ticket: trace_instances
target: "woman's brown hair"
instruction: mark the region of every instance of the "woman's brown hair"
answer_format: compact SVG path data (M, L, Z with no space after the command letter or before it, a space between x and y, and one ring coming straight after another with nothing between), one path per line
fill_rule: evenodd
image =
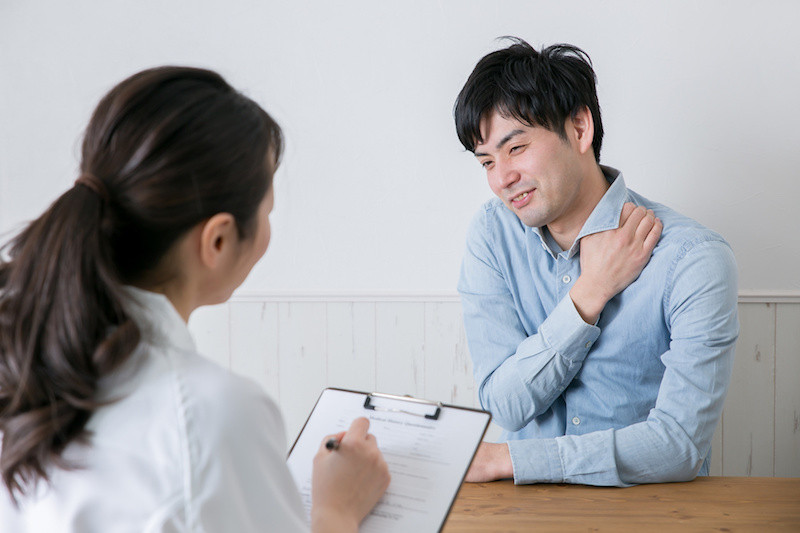
M84 134L80 175L75 184L4 247L0 262L0 433L2 437L0 472L4 484L15 501L40 479L48 480L48 467L71 468L60 456L68 443L86 438L85 424L100 404L95 398L99 379L116 369L129 358L141 339L139 330L126 312L123 285L149 280L163 270L162 259L175 242L195 225L223 211L234 216L242 240L255 233L256 210L269 188L283 148L281 129L266 112L211 71L185 67L160 67L139 72L114 87L99 103Z

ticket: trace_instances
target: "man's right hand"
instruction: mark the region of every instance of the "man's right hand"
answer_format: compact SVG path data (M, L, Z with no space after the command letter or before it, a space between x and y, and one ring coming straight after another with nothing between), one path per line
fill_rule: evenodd
M620 225L617 229L605 231L582 237L580 244L580 258L581 274L570 291L570 296L578 312L586 323L595 324L607 302L635 280L648 262L663 229L661 221L655 217L653 211L630 203L625 203L621 212Z

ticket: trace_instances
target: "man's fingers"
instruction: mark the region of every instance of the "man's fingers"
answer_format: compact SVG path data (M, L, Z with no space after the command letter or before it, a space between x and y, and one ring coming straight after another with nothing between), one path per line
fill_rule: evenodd
M650 231L644 241L643 248L649 252L647 253L652 253L661 235L663 228L663 224L660 219L656 218L654 223Z
M641 206L639 206L634 208L623 225L620 229L621 229L631 236L631 237L635 235L637 229L641 221L646 217L647 213L647 209Z
M655 223L656 219L653 210L647 210L646 214L639 223L635 231L636 242L643 242L648 235L652 229Z
M624 225L630 215L636 207L636 205L630 202L623 203L623 205L620 217L620 228Z

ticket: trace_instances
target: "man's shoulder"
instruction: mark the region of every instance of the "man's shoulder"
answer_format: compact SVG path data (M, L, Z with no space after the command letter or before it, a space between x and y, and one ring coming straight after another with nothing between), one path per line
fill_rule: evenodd
M629 190L629 200L653 210L662 221L664 226L661 237L646 269L665 277L662 281L665 294L671 294L678 280L687 292L698 294L713 284L718 282L734 293L737 285L737 272L736 261L731 247L720 234L706 227L697 221L666 206L649 200Z
M669 247L686 250L701 243L718 243L724 247L729 248L728 244L720 234L708 228L699 222L663 204L648 199L628 188L628 200L653 210L655 214L662 222L664 227L658 247Z

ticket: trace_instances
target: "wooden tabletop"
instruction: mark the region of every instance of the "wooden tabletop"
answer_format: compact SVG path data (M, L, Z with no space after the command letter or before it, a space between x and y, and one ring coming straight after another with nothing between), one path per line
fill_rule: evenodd
M536 485L516 486L510 481L463 485L443 530L446 533L543 531L547 532L580 531L626 532L717 531L743 532L782 531L800 532L800 478L704 477L699 477L693 482L643 485L626 488L595 487L575 485Z

